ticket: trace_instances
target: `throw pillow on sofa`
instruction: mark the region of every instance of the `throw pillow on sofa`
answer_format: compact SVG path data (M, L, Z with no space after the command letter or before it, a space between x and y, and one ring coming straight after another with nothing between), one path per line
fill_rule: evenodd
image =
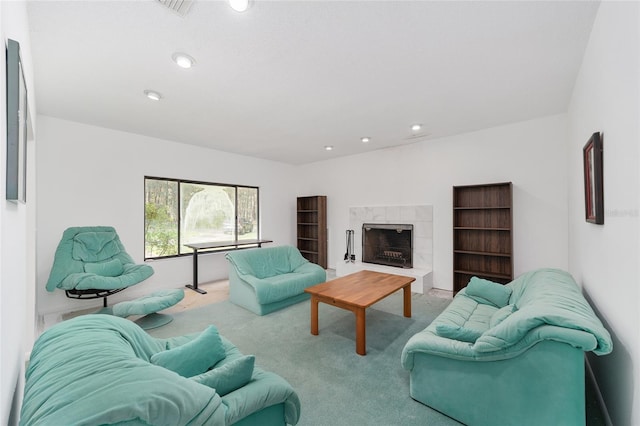
M218 367L216 367L206 372L190 378L197 382L203 384L216 390L219 395L223 396L247 384L251 379L254 369L255 359L255 355L246 355L228 362Z
M150 360L153 364L158 365L173 371L184 377L191 377L206 371L226 356L225 350L216 327L211 325L197 337L193 340L185 344L172 349L157 353L153 355Z
M446 324L438 324L436 327L436 332L439 336L451 339L471 343L473 343L484 333L481 331L463 327Z
M501 308L508 305L512 290L511 288L504 285L473 276L471 279L465 290L467 296L475 300L479 303L492 305L496 307Z

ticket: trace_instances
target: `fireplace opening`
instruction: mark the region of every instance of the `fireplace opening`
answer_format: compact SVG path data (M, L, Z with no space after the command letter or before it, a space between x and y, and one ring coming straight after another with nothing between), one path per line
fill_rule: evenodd
M362 227L362 262L405 268L413 268L412 250L413 252L413 225L407 224L370 224L365 223Z

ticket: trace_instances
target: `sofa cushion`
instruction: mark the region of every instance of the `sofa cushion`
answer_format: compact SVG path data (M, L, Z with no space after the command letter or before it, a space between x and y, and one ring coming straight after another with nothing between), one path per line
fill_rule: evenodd
M259 248L230 252L225 256L234 266L240 275L246 275L255 277L261 279L292 272L302 264L309 261L305 260L294 246L277 246L275 247Z
M439 315L436 319L428 328L437 335L436 326L440 324L446 324L479 330L487 330L491 319L493 315L498 309L492 305L479 303L465 294L463 290L455 297L447 309Z
M507 305L494 312L490 320L489 326L490 328L494 327L498 325L513 313L515 309L515 305Z
M184 377L191 377L202 373L225 357L225 350L222 344L217 328L211 325L197 337L193 340L183 345L151 355L151 363L158 365L173 371Z
M491 304L499 308L506 306L508 304L512 289L504 285L473 276L466 288L466 295L473 298L480 303Z
M223 396L247 384L251 379L254 369L255 357L252 355L247 355L232 360L214 368L206 372L190 378L198 382L216 390L219 395Z
M124 268L122 263L118 258L114 258L103 262L85 263L84 268L85 272L95 274L100 276L109 277L115 277L120 275L124 272Z
M460 341L466 342L473 343L481 336L483 332L478 330L447 324L438 324L436 327L436 331L439 336Z

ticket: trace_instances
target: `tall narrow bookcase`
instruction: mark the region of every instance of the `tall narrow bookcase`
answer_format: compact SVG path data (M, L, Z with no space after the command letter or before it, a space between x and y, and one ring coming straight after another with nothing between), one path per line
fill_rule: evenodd
M472 276L475 276L504 284L513 281L512 186L511 182L480 185L458 186L453 186L453 288L456 293L467 285Z
M302 255L311 262L315 263L326 269L327 267L327 225L326 202L326 196L308 196L297 198L297 246Z

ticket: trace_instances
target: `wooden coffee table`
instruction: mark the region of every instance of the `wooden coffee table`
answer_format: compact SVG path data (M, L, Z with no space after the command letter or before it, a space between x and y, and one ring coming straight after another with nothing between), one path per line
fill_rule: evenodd
M416 278L364 270L304 289L311 294L311 335L318 335L318 303L321 302L351 311L356 315L356 352L360 355L366 355L366 308L397 291L403 288L404 304L404 316L411 318L411 296L410 285Z

